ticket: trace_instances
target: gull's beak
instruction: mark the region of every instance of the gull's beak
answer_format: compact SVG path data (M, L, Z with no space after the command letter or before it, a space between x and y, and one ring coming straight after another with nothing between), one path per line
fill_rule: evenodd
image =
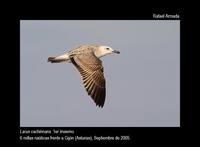
M116 50L111 51L114 53L120 54L120 52Z

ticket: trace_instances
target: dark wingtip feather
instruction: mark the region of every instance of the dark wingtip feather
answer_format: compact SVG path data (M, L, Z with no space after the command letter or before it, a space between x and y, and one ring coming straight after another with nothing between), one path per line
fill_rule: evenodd
M98 108L103 108L105 101L105 89L101 89L103 90L98 91L98 93L95 98L94 100L96 104L96 106L100 107Z
M104 105L100 104L96 104L97 107L98 105L98 108L103 108Z

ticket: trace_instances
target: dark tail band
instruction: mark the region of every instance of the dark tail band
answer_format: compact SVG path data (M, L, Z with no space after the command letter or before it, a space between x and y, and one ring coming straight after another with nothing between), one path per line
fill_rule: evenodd
M61 59L56 59L56 57L49 57L47 61L48 62L54 63L58 63L66 61L67 60Z

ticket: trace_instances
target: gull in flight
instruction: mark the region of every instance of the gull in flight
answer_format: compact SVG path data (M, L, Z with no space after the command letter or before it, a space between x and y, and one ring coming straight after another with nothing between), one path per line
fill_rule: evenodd
M62 55L58 56L50 57L48 58L48 62L54 63L58 63L67 62L72 63L77 69L80 73L83 81L84 86L87 92L91 97L96 104L97 106L101 107L105 106L104 105L106 94L106 82L104 76L102 62L99 58L100 58L108 54L116 53L119 54L120 52L116 50L114 50L110 47L109 46L91 45L83 45L79 47L74 49Z

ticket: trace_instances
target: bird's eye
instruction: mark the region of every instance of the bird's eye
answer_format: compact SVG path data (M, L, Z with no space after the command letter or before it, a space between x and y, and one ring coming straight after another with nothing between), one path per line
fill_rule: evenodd
M105 48L108 50L109 50L109 48Z

